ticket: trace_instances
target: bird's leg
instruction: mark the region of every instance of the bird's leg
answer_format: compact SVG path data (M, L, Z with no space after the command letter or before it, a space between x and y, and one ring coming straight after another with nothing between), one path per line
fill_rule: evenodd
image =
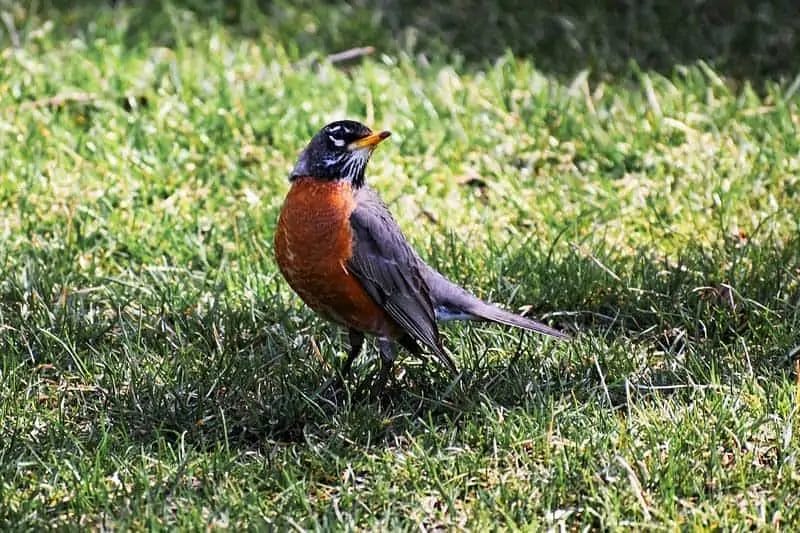
M377 398L381 395L390 376L396 356L395 346L391 340L384 338L378 340L381 363L380 369L371 390L370 396L373 400Z
M320 391L327 390L331 390L335 398L338 393L344 386L344 380L350 372L353 362L360 353L364 343L365 338L362 332L353 329L349 329L349 334L350 348L346 359L341 368L337 371L335 375L330 377L320 389Z
M363 334L359 331L354 329L349 329L349 335L350 349L347 357L339 372L342 380L348 376L355 358L359 355L362 349L365 338Z

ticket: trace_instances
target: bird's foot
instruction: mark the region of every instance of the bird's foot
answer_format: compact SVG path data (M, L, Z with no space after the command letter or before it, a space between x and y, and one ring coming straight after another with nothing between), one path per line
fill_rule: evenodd
M316 395L335 407L342 405L350 396L343 377L339 373L327 379L317 390Z

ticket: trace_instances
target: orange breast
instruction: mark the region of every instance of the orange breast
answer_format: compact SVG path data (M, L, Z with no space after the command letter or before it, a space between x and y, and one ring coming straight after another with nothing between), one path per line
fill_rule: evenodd
M391 335L395 328L393 323L381 308L377 306L354 277L347 271L346 264L352 253L352 231L349 218L355 205L350 184L345 182L330 182L307 178L301 178L294 181L286 198L279 217L275 239L275 250L278 266L290 285L309 307L326 318L348 327L378 335Z

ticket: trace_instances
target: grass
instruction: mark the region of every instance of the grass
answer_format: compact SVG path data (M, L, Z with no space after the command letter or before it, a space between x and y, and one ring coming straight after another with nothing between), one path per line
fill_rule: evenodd
M800 343L800 118L796 64L784 46L797 44L796 17L785 17L792 4L743 2L727 16L713 3L694 3L684 19L679 4L651 2L636 8L608 1L591 8L553 2L526 14L542 24L522 25L513 1L471 17L474 3L462 1L466 14L404 2L357 3L156 3L129 5L0 2L0 455L0 528L290 528L347 529L490 528L795 529L800 523L800 385L793 361ZM275 222L296 153L323 123L346 116L394 131L372 160L368 175L425 259L486 298L518 310L522 306L577 335L569 345L488 325L447 325L446 345L465 372L456 386L433 366L405 357L386 403L372 404L347 399L334 407L315 392L343 358L344 336L305 309L278 274L270 249ZM357 63L330 65L324 55L362 44L377 46L376 54ZM355 370L362 379L374 370L372 346Z

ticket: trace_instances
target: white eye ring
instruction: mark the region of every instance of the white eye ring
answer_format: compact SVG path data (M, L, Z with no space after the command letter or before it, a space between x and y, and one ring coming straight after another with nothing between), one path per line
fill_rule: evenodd
M339 147L343 147L346 143L346 141L342 139L334 137L335 136L329 135L328 134L329 139L333 142L335 146Z

